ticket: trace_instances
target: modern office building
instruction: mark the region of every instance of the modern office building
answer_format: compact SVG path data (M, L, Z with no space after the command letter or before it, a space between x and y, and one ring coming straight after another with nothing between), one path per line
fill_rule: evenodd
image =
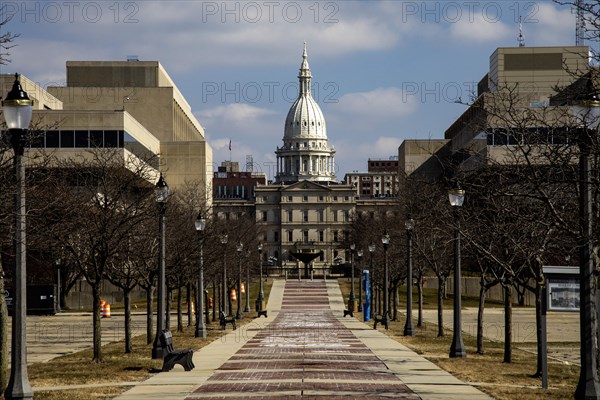
M85 157L90 149L101 148L118 149L122 154L125 167L130 167L137 162L152 160L150 180L155 180L162 171L171 187L176 190L188 181L200 182L206 189L202 195L207 202L211 202L212 151L205 139L203 128L193 115L189 105L159 62L153 61L68 61L66 86L49 87L45 90L25 77L21 77L22 86L34 100L33 134L29 151L50 151L57 157L70 158L74 156ZM0 75L0 82L5 93L14 80L14 75Z
M496 49L490 57L490 68L478 85L477 99L445 132L443 141L406 141L399 147L399 157L407 173L427 179L435 179L454 170L470 171L488 163L519 163L509 147L535 138L541 146L558 142L565 139L557 136L558 131L542 128L559 124L566 114L565 110L550 104L550 99L557 94L556 88L566 87L589 70L589 48L584 46L550 47L513 47Z

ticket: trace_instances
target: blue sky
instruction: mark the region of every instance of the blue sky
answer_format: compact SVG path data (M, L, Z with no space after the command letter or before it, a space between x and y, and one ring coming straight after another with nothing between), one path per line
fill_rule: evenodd
M128 55L137 55L139 60L159 60L187 99L213 147L215 165L230 158L228 143L232 141L231 158L244 167L247 155L253 155L255 168L272 175L276 146L281 145L286 114L297 94L297 78L304 40L307 44L316 97L325 116L329 141L335 148L338 181L350 171L365 171L368 158L386 158L397 155L397 148L405 138L442 138L445 130L466 108L455 100L468 101L472 89L488 70L490 54L498 47L517 46L520 14L527 46L574 45L575 17L568 7L545 1L201 1L3 1L5 15L14 15L3 31L21 34L11 52L11 63L0 67L3 73L21 72L42 86L64 85L66 60L125 60Z

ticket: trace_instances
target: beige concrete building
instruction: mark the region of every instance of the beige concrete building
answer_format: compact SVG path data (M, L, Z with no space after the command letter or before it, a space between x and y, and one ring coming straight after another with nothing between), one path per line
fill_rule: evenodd
M194 116L190 106L160 63L156 61L67 61L67 82L65 87L51 87L47 90L62 101L65 110L83 110L90 111L103 110L115 113L128 114L143 127L150 131L153 139L125 134L124 142L138 142L143 147L147 142L156 141L158 145L159 163L158 168L165 176L170 186L175 189L186 182L199 181L204 182L206 200L211 201L210 193L212 174L212 150L205 139L203 128Z
M444 141L435 142L407 141L400 146L399 157L409 174L416 174L434 179L449 171L443 165L467 171L477 169L480 165L491 162L513 163L517 162L509 148L532 138L534 132L539 147L565 140L558 136L556 131L548 130L546 137L540 128L568 118L568 109L550 106L550 98L557 94L556 88L568 86L589 69L589 48L585 46L552 47L513 47L496 49L490 57L489 72L479 81L476 101L444 132ZM427 153L439 146L427 160ZM428 148L421 151L415 147L422 147L426 143Z
M21 77L22 86L34 100L33 134L29 151L51 151L55 156L67 158L86 156L86 149L101 148L113 148L122 153L125 166L129 167L155 156L150 169L149 180L156 181L159 172L163 173L170 187L176 190L187 181L201 182L206 189L203 195L209 204L212 175L212 151L205 139L203 128L193 115L189 105L159 62L153 61L81 61L68 61L66 86L43 89L25 77ZM0 82L5 93L15 79L12 75L0 75Z

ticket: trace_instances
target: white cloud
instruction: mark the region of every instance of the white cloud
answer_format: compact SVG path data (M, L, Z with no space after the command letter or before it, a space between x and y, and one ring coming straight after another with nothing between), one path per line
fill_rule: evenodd
M449 25L449 34L453 39L461 41L460 45L463 46L469 43L479 43L488 42L499 43L513 35L515 38L515 46L518 34L516 29L512 29L504 23L494 18L487 18L483 14L476 14L470 22L468 18L462 18L456 22Z
M338 103L332 107L334 112L346 115L351 115L358 118L368 118L371 123L377 124L377 121L383 120L395 119L412 114L417 109L417 104L415 100L415 96L409 96L400 89L395 87L388 87L386 88L379 88L366 92L349 93L341 96Z
M198 113L201 119L216 119L227 120L236 123L242 123L244 124L255 121L263 117L275 114L274 111L241 103L234 103L226 105L219 106L202 111Z
M524 28L526 44L529 46L540 46L575 45L575 16L567 6L560 9L555 4L539 2L536 9L531 12L527 17L524 17Z

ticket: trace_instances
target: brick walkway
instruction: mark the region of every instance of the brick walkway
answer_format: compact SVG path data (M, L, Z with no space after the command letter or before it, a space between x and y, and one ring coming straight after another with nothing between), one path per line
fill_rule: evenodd
M276 318L267 328L260 331L215 372L210 378L189 396L186 400L247 399L293 399L304 398L353 399L366 398L371 399L388 398L419 399L372 351L335 317L329 305L327 288L324 281L288 281L285 286L281 311Z
M486 395L472 386L459 380L385 334L353 318L343 316L345 304L337 281L292 281L274 280L268 300L269 319L257 318L196 351L193 357L196 368L191 371L185 371L177 365L171 372L160 373L138 384L117 398L119 400L185 400L246 399L250 400L271 399L363 399L373 400L393 398L431 400L491 400Z

